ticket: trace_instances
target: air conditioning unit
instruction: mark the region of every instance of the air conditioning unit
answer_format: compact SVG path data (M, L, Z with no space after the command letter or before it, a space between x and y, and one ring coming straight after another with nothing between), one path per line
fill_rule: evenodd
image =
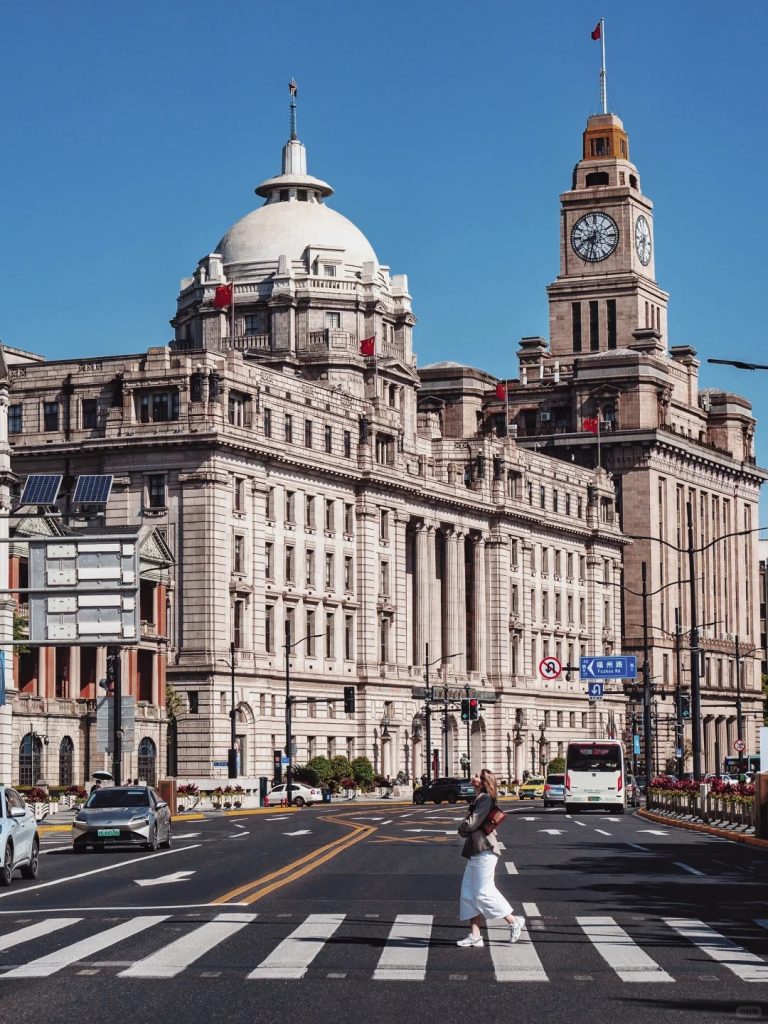
M540 420L543 422L547 422L551 420L551 411L541 411L540 416Z

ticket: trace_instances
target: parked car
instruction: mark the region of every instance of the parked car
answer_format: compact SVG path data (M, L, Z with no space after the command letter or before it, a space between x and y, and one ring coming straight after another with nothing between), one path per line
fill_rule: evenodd
M323 799L323 794L321 788L311 787L303 783L291 781L291 794L292 804L297 807L310 806L314 803L320 803ZM269 806L279 806L282 802L287 800L287 785L283 783L273 787L267 795Z
M564 804L565 800L565 779L564 774L549 774L546 778L543 791L544 805L545 808L558 804Z
M519 787L518 795L521 800L527 798L535 799L544 797L545 778L537 776L529 776L527 780Z
M474 788L469 780L457 778L446 777L437 779L427 785L417 788L413 795L413 803L420 805L430 801L439 804L443 801L454 804L460 800L468 802L472 801L476 795Z
M34 879L38 876L40 842L34 812L27 806L19 793L10 787L0 785L0 886L6 887L11 884L14 871L19 869L23 878Z
M153 788L145 786L103 788L92 791L82 809L75 817L72 827L73 851L83 854L89 847L100 852L106 846L123 845L139 846L155 851L160 846L170 848L172 841L170 809Z
M640 806L640 800L641 792L637 781L634 775L630 774L625 776L626 800L627 806L637 807Z

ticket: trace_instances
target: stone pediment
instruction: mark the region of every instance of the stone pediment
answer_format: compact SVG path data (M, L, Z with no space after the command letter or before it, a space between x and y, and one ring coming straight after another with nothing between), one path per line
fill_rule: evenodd
M156 528L149 527L142 535L139 541L140 573L144 576L145 570L157 572L159 570L168 570L174 563L174 558L166 542Z
M51 516L31 516L12 517L12 535L33 536L65 536L67 532L58 518Z

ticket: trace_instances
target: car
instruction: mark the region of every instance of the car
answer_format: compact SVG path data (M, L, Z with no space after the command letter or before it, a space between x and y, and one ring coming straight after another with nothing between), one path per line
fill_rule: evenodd
M323 795L321 787L312 787L303 783L292 781L291 786L291 792L292 804L297 807L310 806L314 803L319 803L323 801ZM269 806L279 806L283 801L287 801L287 785L283 783L272 787L267 796Z
M93 790L73 822L72 829L73 852L82 853L89 848L100 851L107 847L122 845L138 846L155 851L160 847L170 848L172 843L171 814L167 804L152 787L145 786L116 786Z
M628 774L625 778L626 802L628 806L638 807L640 804L641 789L634 775Z
M476 794L471 782L467 779L452 777L437 778L426 785L417 788L413 794L413 803L421 805L430 801L436 804L446 801L450 804L454 804L461 800L469 803L475 798Z
M564 804L565 800L565 775L556 773L547 775L543 790L544 806L546 808L556 804Z
M23 878L34 880L38 876L40 842L34 813L17 791L10 787L0 785L0 886L6 887L11 885L14 871L19 870Z
M528 798L535 799L544 797L545 778L537 776L529 776L521 785L518 791L518 795L521 800Z

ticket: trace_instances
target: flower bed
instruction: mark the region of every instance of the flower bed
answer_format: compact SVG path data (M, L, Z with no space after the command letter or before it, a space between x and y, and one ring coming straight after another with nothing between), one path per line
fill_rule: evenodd
M718 822L740 827L749 827L753 824L754 806L754 785L746 783L731 784L719 779L709 780L705 783L690 779L679 780L666 776L660 776L652 780L649 792L648 808L682 817L697 818L705 822ZM706 786L706 792L702 797L702 786Z

